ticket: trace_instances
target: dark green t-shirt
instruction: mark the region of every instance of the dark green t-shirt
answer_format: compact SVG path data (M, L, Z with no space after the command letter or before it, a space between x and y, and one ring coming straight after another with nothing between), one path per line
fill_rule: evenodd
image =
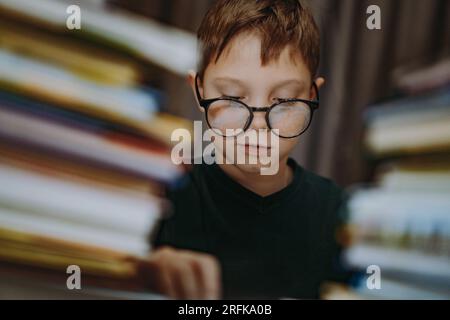
M344 193L335 183L302 168L291 158L287 163L294 169L293 181L285 189L263 198L232 180L218 165L195 165L183 186L170 193L169 198L173 201L174 214L163 222L156 237L155 246L166 245L209 253L218 258L222 267L224 298L317 298L319 286L324 280L343 281L347 274L341 270L338 262L339 248L335 240L336 225L341 221L338 212L344 201Z

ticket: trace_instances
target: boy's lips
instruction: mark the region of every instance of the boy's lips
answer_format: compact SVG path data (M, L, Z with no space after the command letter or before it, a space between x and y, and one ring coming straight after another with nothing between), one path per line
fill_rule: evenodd
M258 155L260 151L265 152L267 152L272 149L271 148L270 146L261 145L245 144L239 144L237 145L241 148L244 148L246 154L249 154Z
M251 144L248 143L244 144L238 144L239 146L246 147L258 148L271 149L271 147L267 145L259 144Z

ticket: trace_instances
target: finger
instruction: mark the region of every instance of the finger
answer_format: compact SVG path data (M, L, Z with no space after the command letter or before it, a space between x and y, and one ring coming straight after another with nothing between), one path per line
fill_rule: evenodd
M221 295L221 279L220 266L214 258L207 256L203 256L196 259L194 263L193 267L199 287L201 291L201 299L219 299Z
M191 260L182 257L182 261L173 267L171 276L173 281L174 289L175 290L177 299L200 299L200 292L199 285L196 278L193 270Z
M176 299L177 298L177 294L175 284L173 279L170 273L170 270L161 270L159 278L159 291L163 294L167 295L168 297Z
M151 278L151 289L156 291L171 298L176 298L176 292L172 278L169 270L163 265L154 265L150 263L149 273Z
M176 298L176 293L173 281L170 272L170 250L163 249L156 252L147 262L143 267L149 286L150 284L151 289L172 298Z

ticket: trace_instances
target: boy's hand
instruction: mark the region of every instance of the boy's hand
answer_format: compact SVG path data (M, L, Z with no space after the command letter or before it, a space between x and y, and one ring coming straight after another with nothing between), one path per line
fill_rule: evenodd
M148 263L148 270L150 274L150 280L152 287L160 293L176 299L219 299L221 296L221 280L219 262L211 255L184 250L180 250L169 247L162 247L153 252L149 258Z

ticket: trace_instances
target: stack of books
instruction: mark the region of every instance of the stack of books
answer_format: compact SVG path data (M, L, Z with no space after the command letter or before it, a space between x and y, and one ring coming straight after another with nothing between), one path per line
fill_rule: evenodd
M191 37L183 38L184 34L123 13L103 10L83 11L83 31L67 31L64 20L59 24L58 17L66 17L66 5L58 1L1 1L0 5L0 284L0 291L6 294L13 278L21 280L25 277L66 290L67 267L75 265L81 269L83 287L146 290L146 285L141 273L141 266L151 251L150 240L158 220L171 208L165 199L165 188L176 183L183 176L185 168L175 165L171 156L170 135L175 128L191 129L189 122L160 112L164 93L149 85L158 75L147 74L154 64L180 74L187 62L176 55L191 49ZM43 298L43 291L40 287L33 298ZM178 37L184 41L173 43Z
M364 298L403 299L450 299L450 86L450 65L447 60L438 65L447 68L447 72L442 72L442 68L432 67L406 74L399 79L399 87L406 96L369 107L366 114L366 128L365 143L371 160L374 164L374 181L364 186L355 186L350 192L351 196L348 206L349 221L342 238L348 247L345 253L345 261L350 267L362 270L362 276L356 287L356 291ZM376 286L367 284L367 280L374 281L374 270L379 270L380 279Z

